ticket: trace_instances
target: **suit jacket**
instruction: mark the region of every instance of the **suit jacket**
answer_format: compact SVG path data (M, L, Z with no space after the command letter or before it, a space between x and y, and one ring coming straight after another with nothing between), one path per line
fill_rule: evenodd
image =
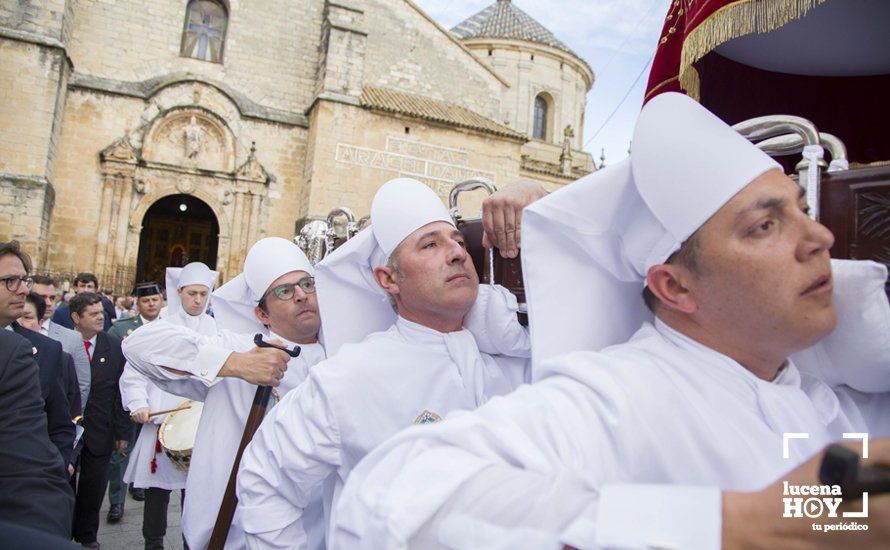
M89 361L83 343L81 336L78 332L64 327L50 320L47 325L48 337L60 342L64 351L72 356L74 362L80 394L79 401L83 406L88 399L90 386L91 372Z
M62 370L66 367L62 347L60 343L43 335L20 326L17 322L13 322L12 327L15 332L29 340L35 353L34 358L39 368L39 379L46 412L48 433L51 440L57 447L66 465L70 463L73 451L73 445L75 434L75 428L69 413L69 404L63 386Z
M73 319L72 321L69 308L66 303L62 303L56 308L51 321L69 329L74 329ZM116 310L110 300L106 297L102 296L101 298L103 306L104 316L104 322L103 331L107 331L111 326L112 320L116 318Z
M0 330L0 516L3 520L67 538L70 537L74 499L66 468L56 448L47 436L47 422L39 379L39 369L32 355L33 345L25 338L6 330Z
M122 341L135 330L143 325L143 321L141 315L137 315L115 320L112 324L112 326L108 333L113 335Z
M113 449L114 441L130 439L132 428L129 416L122 407L119 382L126 360L121 350L121 342L114 336L101 332L97 334L95 349L91 352L91 388L90 397L85 407L83 424L84 430L83 441L92 454L97 455L110 454Z

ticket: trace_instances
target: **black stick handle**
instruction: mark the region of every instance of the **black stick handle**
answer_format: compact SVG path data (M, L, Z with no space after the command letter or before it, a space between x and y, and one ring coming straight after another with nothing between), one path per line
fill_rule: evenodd
M254 342L257 347L266 348L276 348L286 352L293 358L299 357L301 350L300 346L293 349L289 349L285 347L276 346L263 340L263 335L258 333L254 337Z
M846 497L855 498L861 498L864 492L876 494L890 492L890 468L861 465L859 454L839 444L831 444L826 451L820 467L819 477L822 484L840 486L842 494Z

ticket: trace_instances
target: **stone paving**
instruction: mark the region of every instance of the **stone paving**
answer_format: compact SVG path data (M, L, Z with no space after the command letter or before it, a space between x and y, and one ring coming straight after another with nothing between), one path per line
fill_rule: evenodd
M111 524L106 521L109 506L107 494L104 499L100 517L100 524L98 534L98 540L103 550L137 550L144 547L144 540L142 536L143 502L139 502L132 499L128 491L123 520L117 523ZM182 550L183 544L180 525L181 507L181 499L179 490L171 493L168 509L168 525L164 543L165 549Z

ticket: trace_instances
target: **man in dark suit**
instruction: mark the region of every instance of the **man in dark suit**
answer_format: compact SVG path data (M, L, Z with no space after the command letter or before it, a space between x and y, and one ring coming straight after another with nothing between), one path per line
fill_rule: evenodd
M27 295L23 316L16 321L20 326L48 337L59 342L62 346L63 352L61 375L61 382L69 407L69 418L74 419L82 415L82 404L78 373L75 365L75 361L69 351L72 347L70 341L62 341L57 338L42 332L41 319L45 318L46 302L44 297L33 290ZM53 328L68 333L76 339L74 343L83 354L84 361L88 372L89 366L79 333L54 324L51 324ZM35 282L34 287L38 286L34 277ZM75 463L72 459L71 464Z
M29 292L31 280L28 274L31 268L31 261L27 254L22 252L17 241L6 243L0 243L0 278L3 282L0 286L0 328L13 331L31 341L33 358L39 367L39 379L47 422L48 434L67 466L72 456L75 429L69 414L69 405L62 384L62 369L68 366L64 361L61 344L49 338L20 326L16 321L24 312L26 298Z
M98 278L93 273L78 273L73 282L73 289L76 294L83 292L98 293ZM74 328L70 315L69 304L62 303L56 309L52 318L53 322L70 329ZM111 327L111 323L116 317L116 311L111 301L104 296L100 296L102 302L104 315L103 326L102 331L108 331Z
M80 403L85 404L88 398L89 390L90 371L89 362L80 335L72 329L64 327L51 320L60 301L56 287L55 280L48 276L34 275L33 280L32 292L43 298L45 306L43 315L40 319L39 326L32 329L61 343L64 351L72 356L80 389Z
M38 368L32 356L32 345L28 340L7 330L0 330L0 518L6 521L69 539L74 498L61 457L47 436L47 426L38 374Z
M80 477L75 506L74 538L85 547L99 548L96 538L99 524L99 512L107 483L108 467L112 452L126 453L131 429L129 416L122 407L119 386L119 381L126 361L120 349L120 340L102 331L104 312L100 297L93 293L79 293L70 300L69 307L75 328L81 335L90 360L91 372L91 391L84 412L83 426L85 431L83 437L84 445L80 454Z

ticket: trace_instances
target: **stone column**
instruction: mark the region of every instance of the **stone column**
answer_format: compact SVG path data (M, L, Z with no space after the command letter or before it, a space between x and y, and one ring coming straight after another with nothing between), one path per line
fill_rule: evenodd
M367 32L364 27L364 5L360 0L327 0L324 13L316 93L316 97L345 100L349 98L356 102L361 93L363 84L364 62L367 46Z

